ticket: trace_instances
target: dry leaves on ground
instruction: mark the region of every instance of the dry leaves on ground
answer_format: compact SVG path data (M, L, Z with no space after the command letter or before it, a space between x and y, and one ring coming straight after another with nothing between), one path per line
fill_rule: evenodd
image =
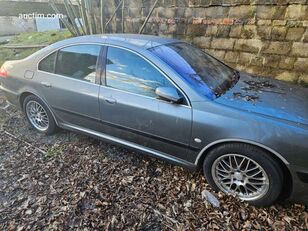
M191 172L180 167L155 159L87 137L63 131L53 136L44 136L32 130L26 122L22 114L11 107L0 112L0 230L65 230L69 229L84 230L236 230L253 230L257 229L270 230L303 230L308 228L308 214L304 206L296 204L277 204L268 208L256 208L240 201L230 196L214 193L206 183L200 172ZM208 190L219 199L220 207L216 209L202 198L202 190Z

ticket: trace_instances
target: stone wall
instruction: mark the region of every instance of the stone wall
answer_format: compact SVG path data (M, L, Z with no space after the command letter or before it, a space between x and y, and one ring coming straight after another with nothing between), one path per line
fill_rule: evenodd
M308 84L308 0L211 0L160 0L147 25L144 33L178 38L191 42L234 67L247 72L302 84ZM125 11L125 32L137 33L155 0L143 0L126 1ZM121 32L121 12L119 10L117 20L111 26L110 30ZM108 12L112 12L116 4L110 0Z

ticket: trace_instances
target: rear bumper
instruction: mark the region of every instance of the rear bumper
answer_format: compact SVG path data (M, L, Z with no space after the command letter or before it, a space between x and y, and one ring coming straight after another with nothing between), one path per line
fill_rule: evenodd
M305 169L293 167L291 171L292 176L293 184L292 192L289 199L292 201L301 203L307 205L308 205L308 169Z
M4 94L6 97L9 103L14 105L20 108L19 97L19 95L17 93L10 90L6 88L2 85L0 85L0 91L4 92Z

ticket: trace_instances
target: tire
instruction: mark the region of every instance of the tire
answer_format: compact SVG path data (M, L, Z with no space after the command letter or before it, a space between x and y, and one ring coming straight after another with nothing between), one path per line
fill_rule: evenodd
M211 150L204 159L203 166L203 172L207 181L215 191L222 191L225 193L233 193L242 200L246 201L251 204L257 206L268 206L274 203L281 193L283 184L283 173L279 164L264 150L248 144L240 143L228 143L219 146Z
M23 110L25 114L28 121L32 127L38 131L47 134L45 135L50 135L56 132L57 131L57 127L56 123L52 114L46 105L41 99L34 95L29 95L24 99L23 104ZM40 122L38 122L38 119L33 119L33 114L37 115L37 113L32 113L34 112L30 109L36 106L33 105L37 105L37 107L40 112L40 119L39 117ZM48 119L48 123L46 122ZM41 126L38 125L41 124Z

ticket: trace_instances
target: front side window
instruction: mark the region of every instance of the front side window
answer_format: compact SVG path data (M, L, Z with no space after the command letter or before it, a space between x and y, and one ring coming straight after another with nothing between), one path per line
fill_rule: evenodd
M238 78L238 73L234 70L199 49L192 46L186 43L181 42L177 43L174 43L158 46L149 50L179 73L183 79L200 93L211 99L218 97L223 94L237 82Z
M54 71L56 55L56 52L55 52L51 54L46 57L39 63L38 68L39 70L51 73L55 72Z
M109 47L107 52L106 71L106 85L113 88L151 97L156 97L155 90L158 87L174 87L169 80L164 77L161 73L148 62L139 56L129 51L119 48Z
M100 52L101 46L97 45L77 45L73 46L67 47L58 51L56 66L55 73L61 75L88 82L95 83L96 69L96 65L98 57Z

